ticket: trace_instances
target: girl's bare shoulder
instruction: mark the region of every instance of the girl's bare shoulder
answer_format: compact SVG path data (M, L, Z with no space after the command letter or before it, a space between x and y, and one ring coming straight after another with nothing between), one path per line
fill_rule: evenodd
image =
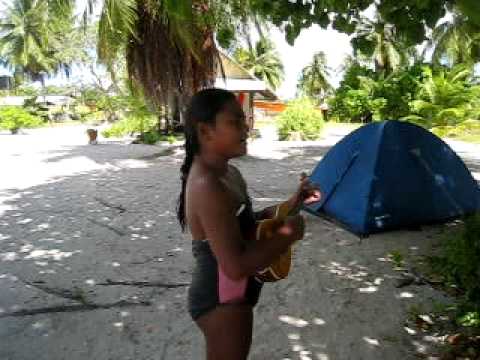
M203 190L207 190L212 187L217 187L215 186L222 185L218 178L211 172L203 168L199 167L194 167L189 175L188 182L188 186L191 190L196 191Z

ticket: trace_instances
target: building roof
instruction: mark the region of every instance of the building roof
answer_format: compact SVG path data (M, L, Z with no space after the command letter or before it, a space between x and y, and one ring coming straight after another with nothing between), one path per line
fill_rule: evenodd
M27 97L25 96L6 96L4 97L0 97L0 107L1 105L6 106L23 106L24 104L25 99L27 99Z
M260 80L227 55L220 51L220 58L222 63L223 71L225 75L225 79L221 75L222 73L220 68L217 72L220 75L216 78L215 87L222 88L234 92L251 92L259 94L264 98L272 100L277 99L276 94L268 88L264 81Z
M54 105L65 105L69 104L75 100L71 96L58 95L45 95L37 96L36 101L37 104L44 103L48 103ZM32 96L6 96L4 97L0 97L0 106L23 106L26 99L32 98Z

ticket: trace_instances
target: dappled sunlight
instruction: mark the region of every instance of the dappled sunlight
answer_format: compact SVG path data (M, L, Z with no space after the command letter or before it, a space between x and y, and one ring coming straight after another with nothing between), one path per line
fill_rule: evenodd
M407 358L406 354L419 353L417 349L428 348L427 353L431 353L434 345L438 345L434 334L418 331L416 325L410 325L407 321L410 309L417 302L427 302L436 295L435 290L427 284L409 287L397 286L399 279L409 266L407 255L418 256L423 254L425 246L416 243L427 236L432 240L440 228L434 227L424 234L414 233L415 237L409 237L405 240L397 233L376 235L347 245L339 244L338 238L349 240L351 236L337 231L333 224L321 222L309 228L313 235L304 241L302 249L298 250L296 262L303 269L295 268L304 274L294 278L294 283L298 283L299 293L290 289L291 304L302 303L304 307L293 308L297 311L280 311L276 317L282 325L287 327L290 359L300 359L300 351L310 351L303 355L316 360L320 354L332 359L341 358L348 353L335 348L339 336L343 337L342 343L358 349L359 358L387 358L399 349L398 358ZM395 251L404 255L404 265L403 272L396 271L392 257L385 255ZM312 247L313 241L322 243L321 248ZM306 282L313 285L304 289L303 276ZM324 349L314 346L326 344ZM313 267L312 274L307 273ZM417 340L417 346L411 342Z
M83 252L80 250L78 250L70 252L65 252L58 249L44 250L46 249L36 249L31 251L28 255L23 258L26 259L48 259L52 260L59 261L72 256L72 255Z
M417 353L422 354L427 354L428 350L428 346L425 344L419 341L415 340L414 339L411 343L413 344Z
M0 233L0 241L7 240L11 238L11 236L9 235L5 235Z
M383 277L376 277L372 279L372 275L365 266L360 265L355 261L351 262L347 265L345 265L335 261L331 261L328 266L320 264L319 267L340 278L340 279L352 281L355 283L349 288L356 289L359 293L366 294L376 293L384 280Z
M1 203L2 199L0 197L0 216L1 216L8 211L18 210L17 209L17 207L10 205L6 205Z
M142 240L146 240L150 238L151 237L147 237L149 236L134 233L132 234L131 235L130 241L131 239L131 241Z
M40 329L44 327L45 327L45 326L44 322L40 321L38 321L34 322L31 326L32 326L32 328L36 329Z
M424 336L423 336L422 340L429 343L438 344L443 344L447 337L446 335L440 336L426 335Z
M326 325L326 321L318 317L316 317L309 321L307 320L289 315L282 315L277 318L286 325L299 329L292 332L288 332L287 336L289 343L290 350L297 355L299 360L329 359L327 353L322 350L326 349L326 344L315 342L307 342L302 339L301 329L305 329L309 326L322 326Z
M19 257L17 253L12 251L10 252L0 253L0 261L14 261Z
M183 290L188 282L188 271L183 271L189 255L182 245L183 236L177 227L174 209L178 188L178 167L171 158L145 160L133 158L143 156L152 150L126 148L117 153L110 147L80 146L69 150L61 149L56 158L47 153L49 162L43 162L42 167L22 164L29 172L17 172L8 179L0 178L0 263L4 272L19 273L19 280L8 284L8 291L0 297L0 316L9 318L38 314L83 312L101 309L157 305L157 298L167 290L171 295L152 311L165 314L173 303L176 312L185 301L185 291L171 289L162 285L171 283ZM129 322L123 322L135 313L126 310L118 313L118 319L103 324L119 330L128 328ZM12 181L14 176L30 177L16 183ZM48 335L53 329L37 327ZM60 319L68 318L72 315L63 315ZM159 173L167 176L159 179Z
M158 157L159 147L113 144L93 146L75 145L41 152L28 161L24 156L20 166L25 169L0 180L0 256L2 288L6 290L0 299L0 315L12 317L12 312L30 310L61 312L72 303L84 310L79 317L76 308L53 318L51 314L29 315L28 326L45 332L50 325L43 319L55 319L61 332L73 322L83 325L101 319L98 331L126 343L132 342L132 328L146 336L143 326L149 321L157 323L163 335L175 328L180 321L186 323L187 340L183 346L197 347L189 337L195 328L184 310L191 265L190 238L180 232L176 218L175 207L180 186L179 165L183 160L183 149L170 156ZM396 349L387 338L395 329L403 346L411 352L410 339L426 346L437 343L436 335L424 332L409 324L395 323L412 299L423 299L416 289L392 290L391 261L385 254L384 264L374 260L386 252L366 253L366 242L335 226L307 216L308 228L303 242L297 246L291 278L274 287L265 298L274 309L263 312L258 319L265 330L262 336L271 331L273 322L283 331L275 331L276 346L283 351L278 357L293 360L328 360L341 359L339 345L359 348L359 357L368 359L368 354L383 355L385 350ZM300 171L311 171L330 147L314 142L275 144L268 148L235 160L247 180L256 209L285 200L298 181ZM112 304L113 311L92 311L91 305ZM145 311L135 311L129 304L149 301ZM21 331L18 339L30 341L32 348L39 345L38 338L27 339ZM116 307L119 301L128 302L127 307ZM175 338L184 339L183 333L175 333ZM74 334L84 335L85 327ZM164 284L180 287L177 291ZM26 177L15 182L17 176ZM268 315L270 322L263 322Z
M50 224L48 223L43 223L36 225L37 226L29 231L31 232L35 232L44 231L50 228Z
M122 168L136 169L147 168L151 165L148 162L140 160L131 159L127 159L125 160L120 160L115 163L115 166Z
M113 326L118 329L120 330L123 329L124 325L124 323L122 322L116 322L112 324L114 325Z
M365 336L362 338L367 344L375 346L380 346L380 342L377 339Z
M404 326L404 330L408 333L406 334L412 335L416 335L417 333L417 331L407 326Z
M361 293L373 293L377 291L378 291L378 287L374 286L367 286L369 287L358 288L358 291Z
M313 324L322 326L326 324L325 320L318 318L314 318L313 320Z
M304 327L310 324L309 323L309 322L300 318L296 318L291 316L285 315L281 315L280 317L279 315L279 320L287 324L297 327Z
M412 293L407 291L404 291L398 294L395 294L395 297L399 299L406 298L412 298L416 296Z

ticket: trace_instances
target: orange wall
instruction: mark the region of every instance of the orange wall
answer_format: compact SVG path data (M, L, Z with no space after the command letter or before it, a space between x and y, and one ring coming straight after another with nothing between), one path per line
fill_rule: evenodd
M254 100L254 107L260 109L273 112L281 112L285 109L286 105L284 103L278 102L274 102L264 101Z

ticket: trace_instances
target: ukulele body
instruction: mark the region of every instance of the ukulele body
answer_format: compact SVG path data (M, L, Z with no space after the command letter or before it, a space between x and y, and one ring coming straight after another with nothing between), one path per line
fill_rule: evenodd
M258 272L255 277L262 282L274 282L286 278L290 272L292 260L292 249L290 246L286 252L282 254L268 267ZM273 238L274 234L280 223L283 223L286 217L290 214L291 210L287 202L284 202L276 207L274 218L262 220L257 223L255 229L255 239L258 241L269 241Z

